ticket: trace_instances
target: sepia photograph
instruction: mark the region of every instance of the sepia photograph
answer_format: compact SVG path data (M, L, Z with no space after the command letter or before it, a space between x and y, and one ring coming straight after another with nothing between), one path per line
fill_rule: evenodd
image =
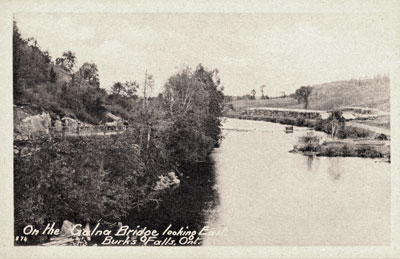
M100 247L286 247L363 247L390 247L393 241L392 174L391 88L393 84L393 63L397 62L398 46L394 42L398 28L391 17L378 10L367 14L351 12L298 13L200 12L196 13L13 11L12 16L12 90L13 194L13 247L95 246Z

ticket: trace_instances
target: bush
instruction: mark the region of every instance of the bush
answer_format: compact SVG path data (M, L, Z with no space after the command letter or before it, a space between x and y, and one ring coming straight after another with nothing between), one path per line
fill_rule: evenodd
M346 126L342 128L341 128L338 133L338 137L342 139L347 138L366 138L370 137L374 135L374 132L371 131L366 129L355 127L350 126Z
M382 133L378 135L375 137L375 139L380 140L388 140L388 139L387 135L386 135Z
M301 145L299 149L301 151L307 151L316 152L319 147L320 139L321 138L317 136L312 132L308 132L306 135L299 138L299 141Z
M330 146L328 146L325 150L324 148L324 152L322 153L325 157L326 156L330 157L337 156L337 151L334 147Z
M61 222L65 219L75 222L95 222L101 219L109 221L118 221L128 213L134 203L144 200L151 183L144 173L144 164L138 153L137 145L133 142L134 137L121 135L111 138L94 137L90 138L57 138L15 143L19 151L14 157L15 226L18 233L24 225L31 224L41 227L48 222Z
M345 157L351 156L352 153L350 149L347 145L345 145L343 146L341 152L342 150L342 155Z
M382 158L383 156L383 154L382 153L378 151L374 148L370 146L360 146L362 147L357 147L355 151L359 157L370 158Z
M331 123L327 120L322 120L320 119L316 121L315 126L315 130L324 132L328 134L331 134Z
M305 120L302 118L297 118L296 121L296 126L304 126L305 124Z

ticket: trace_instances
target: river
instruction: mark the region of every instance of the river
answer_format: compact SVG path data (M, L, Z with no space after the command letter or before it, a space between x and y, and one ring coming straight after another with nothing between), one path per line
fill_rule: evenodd
M207 214L206 225L213 229L223 231L223 235L207 236L203 241L203 245L375 245L388 245L390 241L390 164L375 159L328 157L309 157L289 152L300 136L306 133L306 128L294 127L294 133L285 134L283 125L261 121L226 119L223 125L224 138L219 148L216 148L212 155L216 179L213 187L217 195L218 203Z

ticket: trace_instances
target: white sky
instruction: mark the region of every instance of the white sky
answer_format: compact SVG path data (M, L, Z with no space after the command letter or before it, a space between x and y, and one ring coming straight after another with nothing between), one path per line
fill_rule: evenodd
M154 75L156 88L155 93L163 86L167 79L185 65L195 68L200 62L210 69L218 68L227 95L243 95L255 88L259 94L259 86L266 84L265 93L271 96L280 95L280 91L290 93L300 86L388 73L393 65L395 48L393 44L394 31L393 24L384 14L222 14L83 14L38 14L18 13L14 15L23 37L35 37L43 50L48 50L53 58L59 57L66 49L76 53L79 65L86 61L92 61L98 65L101 87L109 88L112 82L130 80L143 81L145 70Z

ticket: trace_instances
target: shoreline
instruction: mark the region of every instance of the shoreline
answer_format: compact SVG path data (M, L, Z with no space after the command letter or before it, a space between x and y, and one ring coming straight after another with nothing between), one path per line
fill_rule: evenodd
M317 145L312 153L317 156L332 157L350 157L373 158L381 158L386 159L390 164L390 140L380 140L370 137L368 138L349 138L330 140ZM254 115L225 114L225 118L231 118L249 120L263 121L288 125L311 128L316 131L325 132L317 127L319 121L311 119L303 119L299 120L295 118L275 118L266 116ZM295 144L293 150L288 151L292 153L300 153L306 156L309 150L301 150Z

